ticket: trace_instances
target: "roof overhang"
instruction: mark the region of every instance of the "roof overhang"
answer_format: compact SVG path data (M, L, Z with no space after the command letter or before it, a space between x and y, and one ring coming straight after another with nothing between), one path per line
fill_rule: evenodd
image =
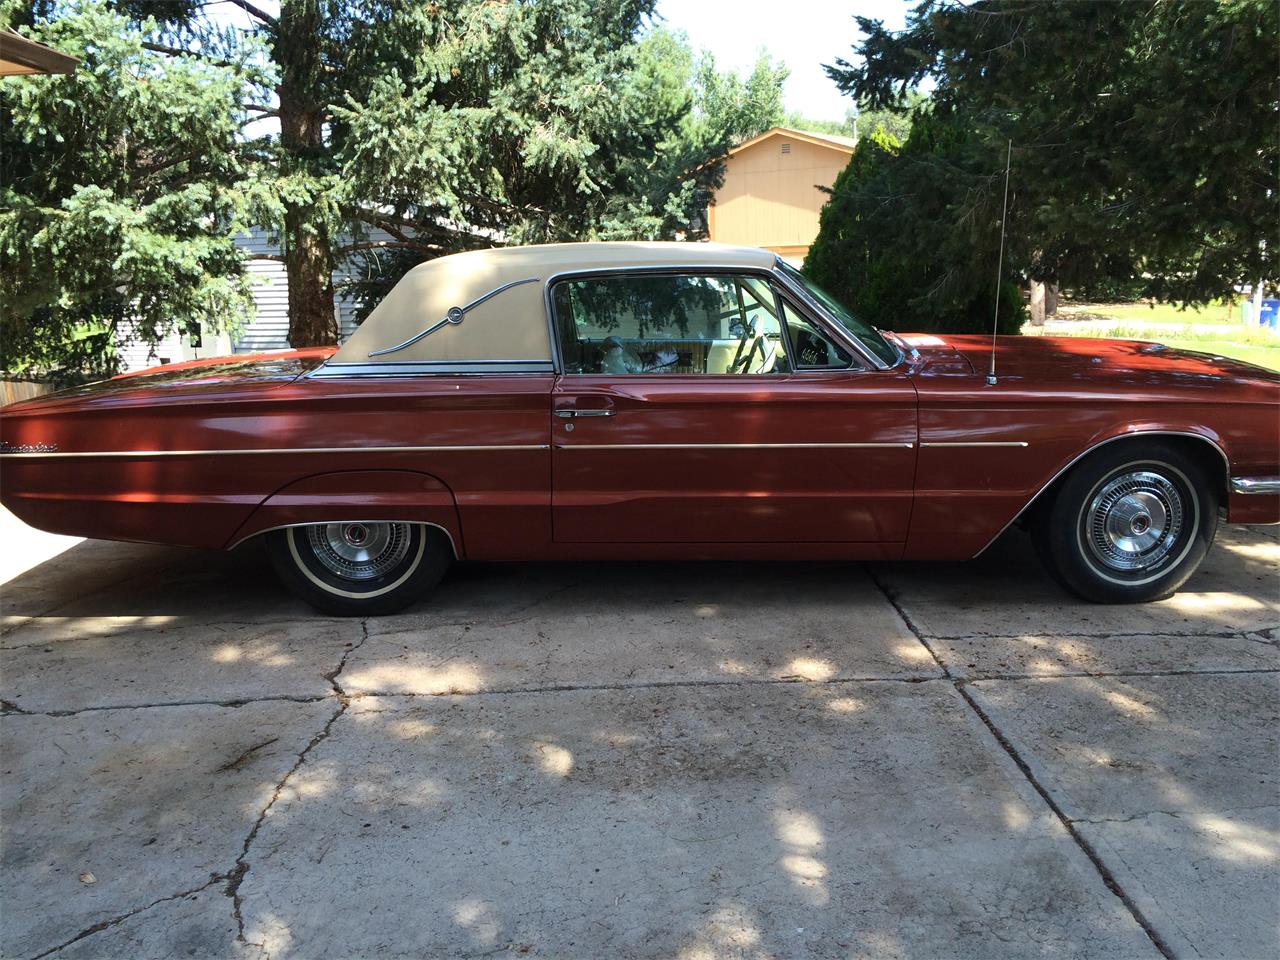
M837 138L822 134L782 127L774 127L730 149L727 155L732 156L769 138L779 136L827 148L850 155L854 153L854 144L850 138Z
M65 54L45 45L26 38L10 30L0 30L0 76L32 74L72 74L80 61L76 58Z

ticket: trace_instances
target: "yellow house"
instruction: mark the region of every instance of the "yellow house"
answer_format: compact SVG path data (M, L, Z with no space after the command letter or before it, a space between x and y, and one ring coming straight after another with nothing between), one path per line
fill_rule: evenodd
M803 260L819 229L819 212L828 197L819 187L830 187L847 164L854 150L855 140L847 137L776 127L731 149L727 155L725 178L707 211L710 240L732 244L763 247L798 263Z

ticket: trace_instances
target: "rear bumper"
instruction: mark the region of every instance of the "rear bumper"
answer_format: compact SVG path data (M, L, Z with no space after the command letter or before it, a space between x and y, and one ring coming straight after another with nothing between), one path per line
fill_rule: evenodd
M1234 523L1280 523L1280 476L1260 477L1235 477L1231 479L1228 504L1228 521Z

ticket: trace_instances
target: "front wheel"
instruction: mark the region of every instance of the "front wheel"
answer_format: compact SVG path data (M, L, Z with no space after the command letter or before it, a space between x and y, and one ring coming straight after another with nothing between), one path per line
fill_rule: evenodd
M323 613L341 616L383 615L397 612L421 597L437 584L453 558L449 538L436 528L420 524L395 521L362 522L352 521L295 526L267 533L267 550L278 576L292 592Z
M1050 572L1071 591L1090 601L1105 603L1132 603L1163 599L1173 594L1196 570L1213 542L1217 524L1217 499L1202 467L1176 447L1159 442L1131 442L1113 445L1082 462L1066 478L1049 507L1041 512L1034 531L1037 549Z

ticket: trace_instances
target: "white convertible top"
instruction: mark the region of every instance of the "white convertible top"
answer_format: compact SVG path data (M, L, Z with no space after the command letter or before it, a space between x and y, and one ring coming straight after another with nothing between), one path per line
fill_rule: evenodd
M498 248L460 253L425 262L409 270L328 363L369 364L417 362L550 362L553 355L543 297L546 281L559 273L625 267L716 267L768 269L775 265L775 254L761 249L695 242L597 242ZM438 324L439 328L415 341L420 334Z

